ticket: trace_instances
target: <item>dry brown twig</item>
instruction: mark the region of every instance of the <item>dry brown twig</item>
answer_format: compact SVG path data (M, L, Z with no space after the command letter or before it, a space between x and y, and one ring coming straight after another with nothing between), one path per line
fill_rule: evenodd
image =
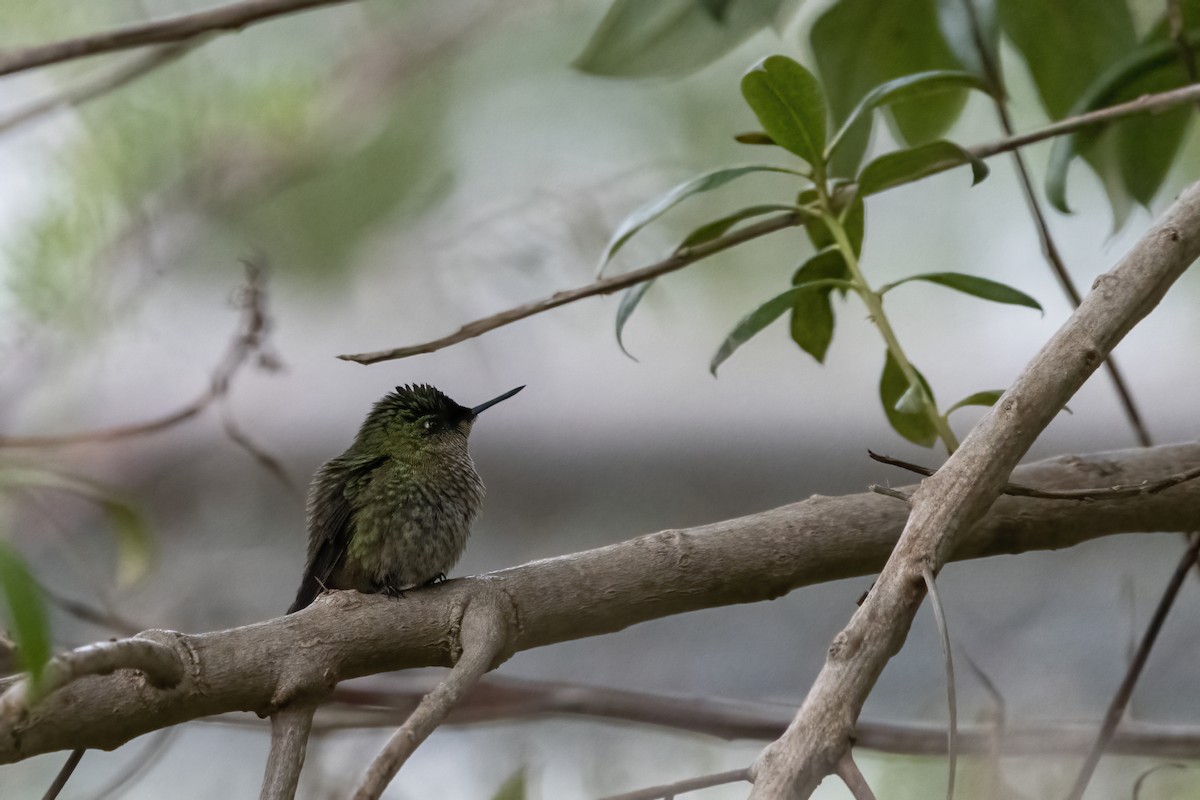
M468 323L451 334L414 345L360 353L339 355L338 358L366 365L433 352L527 318L579 300L612 293L683 268L691 264L740 244L801 224L802 220L798 211L777 216L732 232L696 247L679 249L668 258L645 267L551 295ZM986 158L1051 138L1072 133L1081 129L1114 121L1135 114L1156 112L1200 99L1200 83L1178 89L1142 97L1135 100L1060 121L1028 133L969 148L971 153L980 158ZM946 163L944 169L951 169L961 163Z
M1065 490L1061 491L1044 490L1013 483L1006 483L1001 492L1006 495L1052 500L1091 501L1099 499L1129 498L1157 493L1200 477L1200 467L1194 467L1154 481L1146 481L1132 485L1115 485L1107 488ZM928 477L933 475L937 470L869 450L868 454L873 460ZM883 487L871 486L872 491L910 501L910 497Z
M1200 186L1199 182L1189 188L1114 269L1096 279L1092 293L1043 348L938 472L926 480L915 493L905 532L866 600L832 644L826 663L787 732L761 753L751 798L806 797L833 770L849 743L853 722L887 661L901 648L913 618L923 598L921 570L927 566L935 574L960 544L960 537L997 500L1012 469L1038 435L1126 333L1155 307L1173 283L1200 255Z
M669 800L679 794L732 783L750 781L750 771L747 767L733 770L690 778L669 784L654 786L602 798L602 800L657 800L662 797Z

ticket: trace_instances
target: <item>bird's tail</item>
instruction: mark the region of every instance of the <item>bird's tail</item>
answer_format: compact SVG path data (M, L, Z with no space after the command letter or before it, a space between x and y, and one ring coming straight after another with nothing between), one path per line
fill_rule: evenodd
M324 589L320 582L312 571L306 571L293 603L288 609L287 614L292 614L310 605Z

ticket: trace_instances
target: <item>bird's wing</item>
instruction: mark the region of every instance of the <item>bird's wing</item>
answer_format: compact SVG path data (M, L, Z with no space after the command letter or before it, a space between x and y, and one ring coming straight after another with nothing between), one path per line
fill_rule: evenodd
M352 531L353 510L348 490L357 480L368 474L388 459L383 457L350 461L335 459L323 466L314 479L309 495L309 543L308 562L296 598L287 613L293 613L309 605L326 588L331 577L344 557Z

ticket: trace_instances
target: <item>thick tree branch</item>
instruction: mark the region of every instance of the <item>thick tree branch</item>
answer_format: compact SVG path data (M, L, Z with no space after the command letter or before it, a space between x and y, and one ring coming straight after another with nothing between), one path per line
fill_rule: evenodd
M0 76L83 57L148 45L180 41L211 32L234 32L261 21L318 7L347 3L353 0L244 0L208 10L130 25L79 37L27 48L0 52Z
M449 666L456 658L462 610L466 604L501 602L517 611L520 624L511 647L515 651L617 631L637 623L693 610L776 598L802 586L876 573L893 549L908 515L907 507L888 498L867 493L838 497L817 497L762 513L690 529L664 531L608 546L407 593L401 600L336 591L298 614L233 629L197 635L146 633L172 645L184 664L184 677L172 690L157 689L129 671L84 677L55 692L19 718L0 716L0 764L42 753L79 747L112 749L138 735L188 720L233 711L254 711L264 716L305 698L323 697L338 680L418 666ZM962 559L1063 547L1117 533L1190 530L1200 516L1200 483L1193 482L1147 497L1078 503L1003 497L963 537L952 557ZM1101 479L1130 484L1175 473L1200 460L1200 443L1082 456L1066 456L1017 469L1013 478L1048 488L1092 487Z
M1093 290L937 473L924 481L913 497L911 514L900 541L864 603L831 645L826 663L787 732L764 751L756 765L754 798L807 797L831 771L849 746L854 720L888 660L901 648L924 594L921 570L926 566L936 572L956 551L972 525L983 516L1001 492L1011 470L1040 433L1128 331L1157 305L1169 287L1200 255L1200 183L1192 185L1116 267L1096 280Z
M803 220L796 214L784 214L738 230L693 248L682 248L668 258L655 264L568 290L468 323L451 334L419 344L363 353L338 355L338 358L367 365L436 351L524 319L582 299L611 293L680 269L690 264L745 242L800 224ZM986 158L1089 127L1105 124L1131 115L1160 111L1200 99L1200 83L1174 90L1141 97L1136 100L1066 119L1028 133L969 148L976 157ZM926 175L961 166L961 161L952 161Z

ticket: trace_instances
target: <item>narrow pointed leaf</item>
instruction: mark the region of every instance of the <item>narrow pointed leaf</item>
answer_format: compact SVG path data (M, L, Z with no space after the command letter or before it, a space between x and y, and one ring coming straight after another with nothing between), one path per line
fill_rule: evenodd
M616 315L615 329L617 342L622 352L632 360L638 360L628 351L623 343L623 330L629 318L653 283L655 279L651 279L628 288L622 296Z
M944 140L940 140L909 149L891 152L877 158L865 166L858 177L859 193L864 197L941 172L958 165L970 164L973 176L972 185L977 184L989 175L989 169L983 161L955 143Z
M1004 390L987 390L974 393L960 400L947 409L946 416L955 411L964 407L971 406L975 406L990 407L995 404L1002 395Z
M680 75L691 73L715 61L754 34L773 23L782 0L758 0L733 2L722 0L615 0L573 66L583 72L595 75L627 78Z
M907 277L881 288L880 293L885 293L902 284L917 281L930 282L990 301L1027 307L1040 311L1044 311L1035 299L1024 293L1005 284L977 276L951 272L921 274Z
M906 439L921 446L930 447L936 443L938 434L925 409L925 396L911 386L890 352L888 350L879 385L881 401L888 420L894 430ZM917 375L929 399L933 400L933 393L924 377L918 371ZM903 400L904 410L899 408Z
M796 296L791 311L791 335L793 340L819 363L823 362L834 331L835 319L829 295L833 286L800 293ZM849 271L841 252L836 249L826 249L815 254L798 269L793 278L793 284L800 285L823 279L836 279L849 281Z
M985 58L998 69L1000 65L999 46L999 27L996 17L996 0L938 0L937 5L939 27L948 45L955 56L968 70L980 76L987 76L988 71ZM984 53L980 53L980 46L984 48Z
M823 171L826 130L826 106L823 92L815 76L797 62L785 56L769 56L752 69L742 78L741 87L743 96L773 141L803 159L819 172Z
M622 221L606 247L597 270L597 275L603 272L604 267L621 248L641 229L684 200L694 195L713 190L748 174L768 172L800 175L794 170L767 164L755 164L723 168L705 173L677 186L662 196L636 210Z
M796 206L780 204L766 204L748 207L698 227L686 236L677 249L681 249L695 246L718 238L742 221L775 212L796 211Z
M767 301L754 311L742 318L718 349L710 364L710 370L715 377L719 366L743 344L777 319L794 306L797 295L822 288L841 286L853 288L849 281L830 279L809 282L792 288Z
M21 668L30 674L33 685L37 686L44 668L51 656L51 645L48 618L40 588L20 555L4 541L0 541L0 592L4 598L6 622L16 645Z
M1109 66L1086 88L1068 112L1066 116L1074 116L1107 106L1122 99L1130 99L1148 87L1140 86L1157 72L1170 65L1178 56L1177 42L1158 40L1139 46ZM1056 138L1052 146L1045 184L1046 196L1053 206L1064 213L1071 213L1066 198L1066 185L1068 168L1072 160L1086 151L1097 139L1100 133L1096 128ZM1183 132L1181 128L1166 141L1137 141L1130 146L1172 154L1178 148ZM1200 28L1186 31L1185 38L1191 47L1200 46ZM1157 86L1158 91L1166 88Z
M735 135L734 140L740 143L751 145L763 145L776 146L777 143L766 133L757 131L750 131Z
M955 70L931 70L901 77L886 82L869 91L847 117L830 142L827 149L827 158L831 158L852 128L876 109L898 101L913 100L951 90L964 89L975 89L986 93L990 90L982 78L971 73Z

